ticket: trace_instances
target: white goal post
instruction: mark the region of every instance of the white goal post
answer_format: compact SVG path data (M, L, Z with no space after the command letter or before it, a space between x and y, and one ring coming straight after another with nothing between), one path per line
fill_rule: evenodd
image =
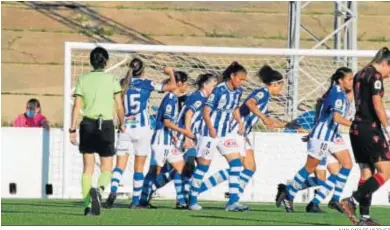
M165 78L161 71L163 67L169 65L177 69L189 73L191 79L196 78L201 72L212 72L219 73L233 61L237 61L245 66L248 71L248 78L244 86L244 94L243 99L254 89L262 85L257 77L256 73L262 65L267 64L280 71L284 75L288 75L292 71L297 72L295 79L286 79L285 91L292 90L293 94L271 100L272 113L281 119L287 120L293 118L285 114L287 103L292 103L296 111L293 115L294 118L303 111L302 107L311 108L315 99L325 91L329 84L329 78L338 67L350 65L347 60L352 60L354 71L366 64L373 58L376 52L375 50L356 50L352 51L340 50L285 49L273 48L262 48L185 46L148 45L126 44L96 43L65 42L64 77L64 108L63 127L64 133L63 137L62 180L62 197L68 198L80 193L81 166L79 160L81 160L76 147L70 144L68 132L71 120L72 98L72 90L81 74L90 71L89 52L94 48L98 46L104 47L110 54L110 59L106 71L111 72L119 78L123 77L127 70L127 65L133 57L139 57L146 62L146 76L157 81ZM289 59L293 56L299 57L300 65L290 69ZM161 95L154 95L151 105L158 105Z

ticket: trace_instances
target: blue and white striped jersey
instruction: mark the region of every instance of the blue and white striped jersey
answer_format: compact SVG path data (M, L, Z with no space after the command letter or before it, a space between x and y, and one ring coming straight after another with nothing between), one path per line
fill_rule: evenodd
M170 92L166 94L161 103L159 109L156 119L156 125L154 133L152 139L152 144L164 145L168 145L172 144L172 140L173 130L169 129L170 128L165 127L164 122L165 119L169 119L173 124L176 120L178 115L178 98L174 93Z
M185 115L188 110L190 110L194 113L191 120L191 131L195 134L199 132L201 120L202 120L202 114L204 105L207 99L207 97L199 90L193 93L186 98L183 108L182 108L178 117L177 124L180 128L185 128ZM184 140L184 135L180 133L178 133L178 139L180 140Z
M210 114L213 125L217 132L217 137L225 137L230 131L233 118L233 111L239 107L239 103L243 90L240 88L234 90L230 90L226 84L226 82L221 82L218 86L214 88L213 93L209 97L205 105L211 107L211 114ZM202 127L201 135L205 136L209 136L209 130L204 120L202 120L201 128Z
M270 99L270 95L268 89L266 88L260 88L262 89L257 89L252 92L246 99L240 108L240 112L241 118L244 124L245 129L244 136L247 136L251 131L253 126L259 121L259 117L254 114L254 113L250 111L249 107L246 105L247 101L253 98L255 100L260 111L265 114L267 112L269 99ZM232 128L232 132L237 132L238 130L238 122L235 120L233 120Z
M131 128L146 127L150 127L149 120L148 108L149 98L153 90L159 91L163 91L163 84L156 84L151 80L136 78L131 78L131 84L127 91L124 95L125 123L127 125Z
M341 87L337 85L333 85L331 90L327 96L324 100L319 113L317 121L313 129L310 134L310 138L316 138L320 140L329 141L335 141L336 138L340 136L339 131L338 133L339 124L333 120L333 113L336 112L340 113L342 117L346 117L348 112L350 103L345 92L341 88Z

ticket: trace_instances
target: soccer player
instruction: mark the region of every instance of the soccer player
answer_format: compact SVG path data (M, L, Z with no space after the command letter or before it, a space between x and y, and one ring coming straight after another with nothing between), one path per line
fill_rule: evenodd
M344 187L352 167L352 161L348 149L338 131L340 125L350 126L352 122L345 118L348 111L349 103L345 90L351 90L353 75L351 70L345 67L341 67L332 75L330 87L323 97L324 98L316 124L309 136L308 145L308 157L305 165L295 176L292 183L286 187L285 191L281 196L283 199L283 204L287 212L293 212L293 200L298 190L302 187L309 176L316 168L321 160L331 154L340 162L343 167L337 175L331 175L322 186L314 198L309 204L308 208L310 212L319 212L319 203L325 198L327 193L332 190L334 184L339 183L339 187Z
M187 89L187 84L188 76L186 73L179 71L174 72L177 89L167 94L163 99L160 105L156 120L156 127L152 139L152 156L150 169L147 175L144 183L140 205L133 205L134 208L141 207L150 207L147 199L152 189L152 184L160 173L163 166L164 166L167 161L172 167L176 171L174 175L176 180L181 180L183 169L185 164L183 156L180 152L174 145L177 140L175 137L175 132L181 133L189 138L193 139L194 135L191 131L184 128L180 128L175 122L178 116L178 96L185 93ZM179 206L185 206L184 196L182 194L182 189L179 188L178 202Z
M341 169L341 165L333 155L329 155L322 159L314 172L315 176L310 176L299 189L299 191L312 187L320 186L324 184L326 180L326 171L328 170L330 174L338 176L337 175ZM341 183L336 183L336 186L332 186L337 188L328 204L328 208L334 209L342 213L343 211L340 205L340 197L343 192L343 187L340 187ZM313 119L306 118L305 120L308 122L306 125L308 129L312 129L315 124L323 102L324 98L320 98L317 102L316 111L313 111ZM349 109L346 118L351 121L355 114L355 107L353 103L353 91L351 90L347 92L347 96L350 103ZM276 198L276 204L278 208L282 201L281 197L285 190L285 184L278 184L278 192ZM308 141L308 136L304 136L302 139L303 143ZM308 204L306 207L306 211L309 212L313 211ZM313 210L317 212L321 210ZM329 189L328 193L332 192ZM317 190L314 191L317 193ZM329 194L325 194L326 196Z
M204 104L218 82L218 76L207 73L199 75L199 76L195 84L197 85L197 90L188 96L184 103L184 105L179 114L177 123L180 128L186 129L195 134L199 133L200 125L202 118L202 112ZM179 208L187 208L190 179L192 175L194 161L196 154L196 141L187 137L181 133L178 133L176 147L181 153L185 153L184 156L186 164L183 171L183 181L179 177L172 173L173 169L170 171L162 173L156 178L155 185L151 192L152 193L157 189L162 187L174 178L174 180L176 191L180 191L184 188L184 196L185 204L178 201L176 205ZM179 192L176 197L181 197L181 192ZM168 167L164 167L164 169L169 169Z
M240 173L240 184L239 191L241 195L250 179L256 171L256 165L254 153L249 137L251 134L252 129L261 119L266 126L274 128L285 127L289 124L268 118L265 114L267 112L270 96L279 96L283 88L283 76L277 71L266 65L259 70L258 75L266 87L254 90L247 98L241 106L240 111L241 119L244 125L245 129L243 136L239 136L241 151L242 164L244 168ZM222 169L212 175L202 183L200 190L201 193L208 190L225 181L226 181L229 173L229 169ZM239 126L238 122L234 120L231 129L232 127L231 133L237 134Z
M81 107L83 107L84 113L83 119L80 125L80 139L79 150L83 155L82 192L85 206L84 215L100 215L100 194L109 183L111 177L111 173L113 162L113 156L115 153L114 143L115 139L115 131L113 122L114 106L115 101L119 122L119 126L122 133L125 131L124 120L124 110L121 95L121 88L118 80L113 75L104 72L109 56L108 52L102 47L97 47L90 52L90 61L94 70L81 76L77 83L74 95L75 99L73 107L71 126L69 130L71 143L77 145L77 138L76 129ZM98 188L92 188L92 177L95 165L95 157L94 153L98 153L100 157L101 167L100 166L101 173L98 180Z
M231 128L231 124L234 118L239 124L239 129L241 136L244 131L244 125L240 117L239 104L240 98L242 94L242 90L241 86L247 75L247 72L243 66L236 62L234 62L227 67L223 73L223 82L218 85L208 99L203 109L203 115L201 135L199 141L197 156L197 166L194 171L191 184L190 201L189 210L201 210L202 208L198 203L198 197L201 184L204 176L208 169L216 149L225 157L228 162L230 167L229 174L229 186L230 196L225 208L226 211L243 211L249 208L239 203L239 193L240 173L242 165L240 159L240 150L239 141L236 135L230 133Z
M355 75L353 83L356 112L354 120L350 130L350 137L356 163L358 163L361 170L361 176L357 190L349 197L342 200L341 205L349 219L355 224L359 223L362 225L377 225L371 218L369 211L371 203L372 194L382 186L390 177L390 155L389 144L385 137L386 133L390 139L390 126L386 116L382 99L384 95L384 90L383 79L388 78L390 74L390 51L387 47L383 47L377 53L369 65L365 67ZM359 204L361 217L359 222L355 214L355 206ZM385 129L385 133L381 130L382 125Z
M145 72L145 65L140 58L135 58L130 62L128 72L125 79L122 82L122 94L125 111L125 119L126 133L119 133L117 142L116 159L116 166L113 171L113 175L111 179L111 192L105 204L105 208L111 208L116 198L116 194L123 171L126 167L128 159L130 153L135 152L133 183L132 204L138 205L144 178L143 171L146 158L151 153L150 142L152 133L150 127L149 121L148 106L149 98L153 90L160 92L174 90L176 86L173 70L171 67L165 67L164 72L170 76L170 84L157 84L150 80L144 78Z

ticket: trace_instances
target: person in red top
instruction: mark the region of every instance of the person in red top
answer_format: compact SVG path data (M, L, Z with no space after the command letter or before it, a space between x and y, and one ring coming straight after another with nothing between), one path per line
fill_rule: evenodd
M26 109L25 113L21 114L17 117L13 123L13 127L42 127L48 129L49 127L48 121L47 121L46 117L42 114L41 113L41 108L40 103L37 99L33 98L27 102Z

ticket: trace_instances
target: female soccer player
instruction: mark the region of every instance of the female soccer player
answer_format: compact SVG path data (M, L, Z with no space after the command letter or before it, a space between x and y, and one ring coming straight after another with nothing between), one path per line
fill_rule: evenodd
M200 123L202 119L202 113L203 107L208 97L212 92L218 81L218 77L215 75L207 73L207 74L200 74L195 84L197 85L197 90L191 94L186 99L178 117L177 123L180 128L185 129L195 134L199 133ZM183 179L174 174L172 177L173 168L171 171L160 173L155 182L155 188L152 189L151 194L157 189L162 187L172 179L174 179L174 181L178 199L176 204L177 208L187 208L189 187L184 186L189 182L192 175L191 163L196 154L196 141L187 137L181 133L178 133L176 147L181 153L185 153L184 155L186 164L183 170ZM182 197L184 194L184 204Z
M152 91L161 91L159 92L174 90L176 86L173 69L169 67L164 68L164 72L170 76L170 84L157 84L150 80L144 78L144 70L145 66L141 59L135 58L130 62L128 72L126 77L122 82L122 94L125 111L125 119L126 133L119 133L117 144L116 156L116 164L111 181L111 192L105 204L105 208L111 208L116 197L116 194L123 171L126 167L128 159L130 153L134 151L135 155L134 166L132 204L138 205L144 178L143 171L146 158L151 152L150 144L151 136L151 131L149 122L148 105L150 95Z
M348 112L349 102L345 90L351 90L353 76L351 70L345 67L340 67L332 76L331 81L331 85L323 97L324 98L316 124L309 136L308 145L308 157L305 165L295 176L292 183L286 187L285 191L282 195L284 205L287 212L293 212L293 200L297 192L303 185L309 176L317 167L321 159L331 154L340 162L343 167L337 175L331 175L321 187L315 197L309 205L308 209L312 212L319 211L319 202L324 199L327 192L333 189L332 185L336 183L340 183L340 187L343 189L352 167L352 161L348 149L338 131L340 125L350 126L352 122L344 118Z
M269 127L276 128L281 128L285 127L289 124L268 118L265 114L268 107L270 96L276 96L280 94L283 88L283 76L277 71L266 65L259 70L258 75L266 87L254 90L243 103L240 108L240 115L245 128L245 131L243 137L239 136L241 150L242 164L244 168L240 175L240 185L239 190L242 194L250 179L256 171L256 164L254 156L254 152L248 136L250 136L252 129L258 122L260 120ZM200 191L201 193L225 181L229 172L229 169L224 169L217 172L204 181L201 186ZM237 134L239 126L238 121L233 121L231 133Z
M76 129L81 107L83 106L84 114L83 119L80 125L80 139L79 150L83 155L82 192L85 206L84 215L100 215L100 193L109 183L113 162L113 156L115 153L114 143L115 139L115 131L113 122L114 106L115 101L117 112L119 119L119 126L122 133L125 129L124 124L124 112L119 81L112 75L103 71L109 59L109 54L103 47L97 47L91 51L90 60L94 70L81 76L77 82L76 89L74 94L75 100L73 107L71 126L69 131L70 135L70 140L72 144L77 144L77 138ZM100 157L101 167L101 172L98 182L98 188L92 188L92 177L95 165L95 157L94 153L98 153Z
M203 110L203 118L201 135L199 139L199 143L197 155L197 166L193 174L191 185L190 203L189 210L201 210L202 208L197 201L200 188L203 178L208 169L216 149L226 158L230 166L229 177L229 184L230 198L224 209L228 211L242 211L247 209L247 207L239 204L239 177L241 169L240 152L239 141L236 135L232 135L229 131L231 130L231 124L234 118L239 122L239 131L242 136L244 129L243 123L240 117L239 102L242 92L241 84L246 78L247 72L243 66L236 62L232 62L223 73L223 78L224 82L220 83L213 91L206 103Z
M299 191L307 189L313 187L321 186L325 183L326 179L326 171L328 170L331 175L337 176L341 168L339 161L332 155L329 155L321 160L315 171L315 176L311 176L307 178L307 179L299 190ZM332 186L332 190L327 190L327 194L323 194L326 196L335 188L335 191L331 199L328 204L328 208L334 209L340 212L343 212L339 202L344 188L341 183L336 183L335 185L331 184ZM350 104L348 112L346 118L352 121L355 114L355 108L353 100L353 90L348 90L347 95ZM281 196L285 190L285 185L281 183L278 187L278 192L276 198L277 203L277 207L279 207L282 201ZM314 112L317 116L313 119L313 123L308 126L314 126L318 117L324 98L320 98L316 106L316 111ZM320 209L311 209L311 203L305 207L307 212L321 212ZM304 143L308 141L308 136L304 136L302 139Z
M156 178L160 173L162 168L167 161L176 172L175 176L180 180L185 163L182 155L174 145L175 140L174 138L175 132L181 133L189 138L193 139L194 135L191 131L184 128L180 128L175 122L178 116L178 97L186 92L187 88L187 83L188 77L186 73L180 71L174 72L177 89L167 94L163 99L160 105L156 120L156 127L152 139L152 157L150 169L145 180L140 205L132 204L131 208L143 207L148 205L147 199L145 199L151 191L152 185ZM179 200L180 206L185 204L184 197Z
M369 217L369 211L372 194L384 184L390 177L390 153L389 144L385 137L385 133L390 139L390 125L387 119L382 99L384 95L384 90L383 79L388 78L390 74L390 51L387 47L383 47L378 52L370 64L365 67L355 75L353 83L356 112L354 120L350 130L350 137L356 163L360 164L361 176L358 189L352 196L342 200L341 205L349 219L355 224L359 222L355 215L355 206L359 203L361 217L360 224L365 225L373 225L377 224ZM381 129L382 125L385 129L384 133Z

